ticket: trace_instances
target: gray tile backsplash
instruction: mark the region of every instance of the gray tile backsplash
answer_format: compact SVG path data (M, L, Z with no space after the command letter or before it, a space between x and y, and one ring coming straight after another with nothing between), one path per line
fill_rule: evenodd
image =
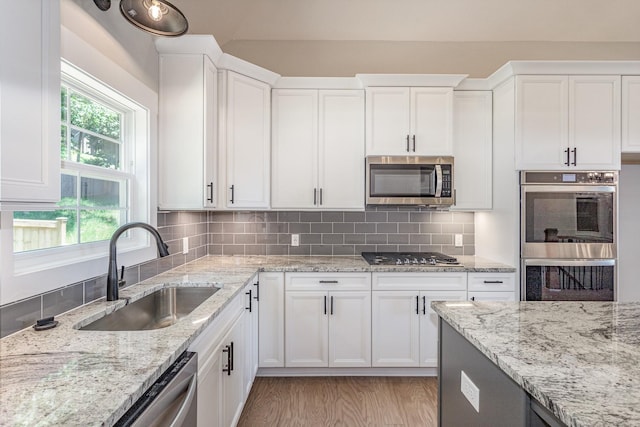
M218 255L357 255L364 251L439 251L454 255L473 255L475 250L474 241L474 214L470 212L450 212L411 208L380 207L361 212L308 212L292 211L270 212L209 212L209 239L208 254ZM453 247L455 233L463 234L463 247ZM300 247L290 246L291 234L300 234Z

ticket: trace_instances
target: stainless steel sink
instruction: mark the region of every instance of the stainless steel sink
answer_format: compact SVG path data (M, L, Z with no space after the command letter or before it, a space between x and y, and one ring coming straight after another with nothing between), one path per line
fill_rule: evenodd
M208 298L218 291L220 287L170 287L161 289L132 302L125 306L79 329L83 330L106 331L135 331L159 329L170 326L189 314Z

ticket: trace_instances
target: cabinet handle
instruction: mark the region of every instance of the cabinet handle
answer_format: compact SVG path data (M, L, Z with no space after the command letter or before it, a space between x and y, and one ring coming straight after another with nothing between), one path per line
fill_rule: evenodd
M249 306L244 308L247 310L249 310L250 314L252 311L252 290L247 291L249 292L244 293L249 296Z
M333 315L334 313L334 296L331 296L330 299L330 314Z
M424 296L422 297L423 301L423 306L422 311L423 309L423 315L426 315L426 296Z
M324 299L324 313L326 316L327 312L327 297L325 294Z
M234 369L234 357L235 359L234 350L234 343L233 340L230 344L230 371L233 371Z
M469 299L472 301L475 301L475 296L473 296Z
M416 296L416 314L419 314L419 296Z
M258 280L255 284L254 282L254 286L256 286L256 291L254 299L257 301L259 301L259 282Z
M406 140L406 151L409 152L410 150L410 137L407 133Z
M322 205L323 203L323 190L324 189L320 188L319 193L319 204Z
M573 161L572 165L575 166L577 165L577 149L575 146L572 151L573 155Z
M319 283L322 284L337 284L340 282L337 280L319 280Z
M315 206L317 203L317 190L318 189L314 188L313 193L313 205Z
M213 203L213 182L211 182L207 185L209 196L207 197L207 201Z
M500 280L484 280L483 283L488 284L501 284L504 282Z
M235 187L236 186L232 185L230 187L231 192L231 196L230 203L233 204L234 204Z
M417 151L416 150L416 136L414 135L412 136L413 144L413 152Z
M568 147L564 152L566 155L566 162L564 164L567 166L571 165L570 164L570 151Z
M222 352L227 354L227 368L223 367L223 372L226 372L229 377L231 374L231 360L230 356L231 352L231 347L228 345L226 345Z

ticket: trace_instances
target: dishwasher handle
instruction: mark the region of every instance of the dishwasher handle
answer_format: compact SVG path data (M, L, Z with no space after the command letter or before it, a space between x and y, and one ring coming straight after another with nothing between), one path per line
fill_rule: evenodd
M170 427L179 427L183 426L191 408L194 401L197 395L197 374L194 374L191 379L187 392L186 396L183 402L174 419L170 422Z

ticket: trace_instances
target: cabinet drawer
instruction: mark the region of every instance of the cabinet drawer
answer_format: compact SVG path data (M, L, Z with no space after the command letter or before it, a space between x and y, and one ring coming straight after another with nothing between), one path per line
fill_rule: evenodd
M516 292L490 292L468 291L468 299L472 301L516 301Z
M467 284L467 272L454 272L450 273L444 272L436 272L432 273L372 273L372 290L466 290Z
M515 292L515 273L468 273L468 291L490 291L511 292Z
M311 290L315 291L320 290L371 290L371 273L285 273L285 290Z

